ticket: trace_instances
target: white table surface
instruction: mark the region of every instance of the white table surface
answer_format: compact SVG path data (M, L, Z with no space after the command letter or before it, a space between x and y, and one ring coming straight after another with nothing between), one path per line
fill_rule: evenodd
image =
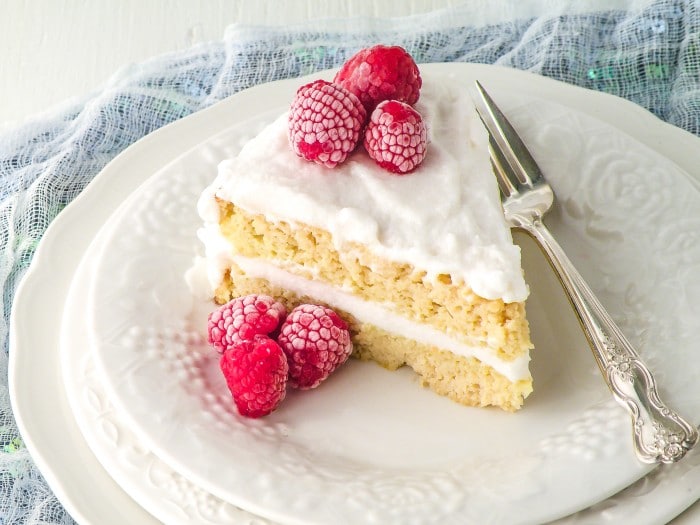
M0 90L3 102L0 106L0 130L12 128L72 98L84 96L97 89L122 67L164 53L185 49L197 43L221 39L226 26L234 23L247 24L293 24L315 18L332 17L382 17L421 13L464 3L457 0L138 0L3 0L0 10ZM511 15L514 6L481 0L468 0L475 8L488 7L490 19ZM569 8L579 10L629 4L629 0L588 0L584 2L569 3ZM700 502L673 521L673 525L700 524ZM537 13L548 0L521 0L514 3L524 16Z

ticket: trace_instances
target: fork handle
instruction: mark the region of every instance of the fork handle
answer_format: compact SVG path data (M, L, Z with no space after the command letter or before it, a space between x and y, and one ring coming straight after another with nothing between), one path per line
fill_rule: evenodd
M519 221L521 227L535 239L544 252L563 286L575 310L605 381L619 403L628 410L632 418L635 452L640 460L647 463L672 463L681 459L698 441L698 429L668 407L660 398L655 380L648 368L591 290L540 218Z

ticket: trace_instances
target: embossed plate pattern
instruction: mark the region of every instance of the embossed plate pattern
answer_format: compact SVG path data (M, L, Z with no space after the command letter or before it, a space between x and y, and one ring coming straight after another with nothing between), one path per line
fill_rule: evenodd
M270 518L292 522L426 522L539 522L562 516L614 493L650 470L634 460L629 441L626 416L610 400L574 321L537 253L523 241L525 270L533 291L528 308L537 350L532 368L537 387L525 410L515 416L487 410L464 409L416 387L408 373L388 373L371 364L352 362L320 390L290 396L283 407L265 420L249 421L237 416L202 333L203 320L210 306L192 297L182 278L198 249L195 233L199 223L194 207L198 194L215 173L215 154L210 162L187 170L175 163L151 179L124 205L127 212L106 231L108 248L99 259L90 305L96 357L114 401L144 442L171 466L214 495ZM562 202L549 225L602 299L655 371L668 400L689 414L699 414L700 398L694 381L700 365L678 358L693 345L693 310L700 288L687 285L690 269L700 261L700 250L689 244L697 230L700 198L689 178L672 163L611 127L585 115L499 87L493 89L539 158ZM286 91L269 105L283 110L288 100ZM655 190L657 180L668 182L665 192Z
M77 274L83 277L74 280L67 298L61 332L61 357L67 394L77 421L91 448L112 476L132 496L162 522L171 525L264 525L267 521L237 508L210 494L175 472L142 444L130 429L128 424L112 404L102 384L102 378L96 368L83 326L87 314L86 301L93 270L93 253L100 248L94 244L84 256ZM619 524L624 520L641 525L667 522L696 497L700 496L700 451L695 450L677 465L657 469L625 490L585 510L557 521L555 525L588 525Z
M161 522L170 525L265 525L269 522L213 496L173 470L139 441L121 415L113 406L102 385L102 376L96 369L87 336L83 328L87 316L87 296L94 273L94 254L102 248L99 236L87 250L81 262L67 296L61 331L61 348L60 357L66 393L77 423L90 448L114 480L139 504Z

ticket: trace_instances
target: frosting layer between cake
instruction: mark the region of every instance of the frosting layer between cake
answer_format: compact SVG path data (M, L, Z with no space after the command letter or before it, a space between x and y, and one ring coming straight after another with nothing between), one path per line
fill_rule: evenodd
M378 304L369 302L319 281L312 281L281 269L277 265L258 259L253 259L233 255L233 261L247 276L264 279L299 295L309 295L325 303L331 304L350 314L359 321L374 324L386 330L423 343L437 346L441 348L466 357L475 357L512 381L530 377L528 365L530 360L529 355L524 355L510 361L500 359L487 347L477 341L470 345L456 340L434 328L414 322L394 313Z

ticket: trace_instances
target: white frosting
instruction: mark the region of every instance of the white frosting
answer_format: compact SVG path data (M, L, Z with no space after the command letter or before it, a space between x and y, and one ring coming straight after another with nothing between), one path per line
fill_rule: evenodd
M502 298L506 302L523 301L529 293L521 271L519 247L515 246L502 214L497 185L489 164L487 135L476 114L466 87L447 77L425 77L417 108L426 120L429 138L428 153L422 165L411 174L398 176L377 167L361 146L342 164L332 170L298 158L288 145L286 113L282 115L245 146L237 157L220 163L218 177L202 198L200 212L207 222L215 223L217 218L212 198L215 194L253 213L263 213L268 219L303 223L330 231L338 249L351 240L366 245L372 251L393 261L407 262L427 271L429 279L441 274L450 274L454 282L462 279L479 295L488 299Z

